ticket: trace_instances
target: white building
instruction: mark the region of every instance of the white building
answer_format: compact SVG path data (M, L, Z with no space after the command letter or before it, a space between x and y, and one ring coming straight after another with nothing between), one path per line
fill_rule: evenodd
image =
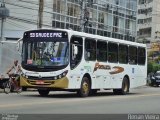
M138 6L137 10L138 8L137 19L137 36L138 34L137 39L138 41L150 43L159 41L160 39L160 1L158 0L138 0Z

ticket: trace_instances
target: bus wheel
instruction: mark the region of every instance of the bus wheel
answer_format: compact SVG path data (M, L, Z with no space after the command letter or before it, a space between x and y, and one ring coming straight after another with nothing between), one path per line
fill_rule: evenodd
M113 89L114 94L125 95L129 92L129 82L127 77L124 77L122 84L122 88L120 89Z
M77 94L81 97L87 97L89 94L91 86L88 78L86 77L85 76L82 80L80 89L77 91Z
M48 90L42 90L38 89L39 94L42 96L47 96L48 95L50 91Z

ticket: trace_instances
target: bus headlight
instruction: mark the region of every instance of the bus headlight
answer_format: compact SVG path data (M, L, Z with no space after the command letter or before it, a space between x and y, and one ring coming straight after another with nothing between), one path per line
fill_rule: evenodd
M23 73L20 75L23 77L25 77L25 74Z
M59 79L62 78L62 75L59 75L58 77Z
M55 81L57 79L61 79L61 78L66 76L68 72L68 70L64 71L64 72L57 76L53 77Z
M68 71L69 70L67 70L63 72L62 75L63 77L67 75Z

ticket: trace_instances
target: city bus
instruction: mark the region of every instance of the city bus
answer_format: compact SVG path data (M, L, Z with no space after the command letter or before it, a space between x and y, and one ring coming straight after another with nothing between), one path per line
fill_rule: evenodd
M41 29L37 30L32 30L24 32L22 40L22 59L21 57L22 74L20 78L20 86L27 88L36 88L41 96L47 96L50 91L65 91L76 92L81 97L87 97L88 95L95 94L99 90L113 90L113 94L122 94L124 95L128 93L130 88L132 88L145 85L147 76L147 54L146 45L134 42L112 38L96 35L64 29Z

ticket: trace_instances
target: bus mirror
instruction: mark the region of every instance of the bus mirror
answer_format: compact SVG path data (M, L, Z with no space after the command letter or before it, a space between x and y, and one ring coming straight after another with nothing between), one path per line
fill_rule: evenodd
M21 50L20 49L20 43L22 40L22 38L20 38L17 42L17 51Z
M22 38L20 38L17 42L17 50L19 54L20 52L19 53L20 50L21 45L20 47L21 44L20 43L22 40Z

